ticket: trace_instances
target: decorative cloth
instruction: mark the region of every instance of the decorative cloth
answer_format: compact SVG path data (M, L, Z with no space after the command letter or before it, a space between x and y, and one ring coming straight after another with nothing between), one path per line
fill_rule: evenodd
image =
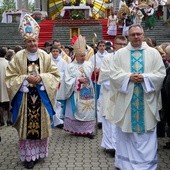
M144 94L143 89L141 83L136 83L134 84L134 88L133 95L131 101L131 120L132 124L131 124L133 133L134 132L143 133L145 132L144 117ZM131 51L131 72L134 73L143 73L144 71L143 51L143 50L135 50Z
M42 158L44 158L48 156L48 148L49 138L45 138L41 140L19 140L19 152L21 161L26 161L30 162L31 160L34 161L37 159Z

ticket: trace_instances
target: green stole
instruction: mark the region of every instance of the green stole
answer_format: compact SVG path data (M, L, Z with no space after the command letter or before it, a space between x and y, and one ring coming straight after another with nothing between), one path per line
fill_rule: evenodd
M143 88L141 84L142 83L134 83L134 88L133 95L131 101L131 124L132 132L143 133L145 132L144 115L144 95ZM143 51L144 50L132 50L131 53L131 72L134 73L134 72L143 73L144 71Z

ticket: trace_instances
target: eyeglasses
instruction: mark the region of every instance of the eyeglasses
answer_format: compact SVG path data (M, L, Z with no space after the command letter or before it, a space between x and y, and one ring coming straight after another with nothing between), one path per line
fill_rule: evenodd
M129 34L129 36L134 36L132 37L139 36L140 36L144 33L131 33L133 34Z
M117 45L124 46L128 45L125 43L114 43Z

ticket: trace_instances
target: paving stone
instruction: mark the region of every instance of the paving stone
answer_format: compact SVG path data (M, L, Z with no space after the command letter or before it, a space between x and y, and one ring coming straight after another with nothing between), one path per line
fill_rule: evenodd
M35 165L34 170L116 170L114 166L114 158L110 157L101 147L101 143L102 131L99 129L95 138L95 139L91 140L87 138L80 137L76 137L67 133L62 130L56 129L52 129L53 133L50 140L49 151L49 155L46 159L42 159ZM2 139L0 143L0 170L5 170L9 169L18 170L27 170L23 166L19 159L18 154L18 139L16 130L14 128L5 126L0 129L0 132ZM169 157L170 159L170 150L163 149L163 147L168 140L168 138L162 138L158 140L159 144L158 155L158 170L169 170L170 168Z

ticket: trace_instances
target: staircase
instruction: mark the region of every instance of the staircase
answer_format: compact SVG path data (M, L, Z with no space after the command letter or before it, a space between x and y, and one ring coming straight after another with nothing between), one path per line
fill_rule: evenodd
M39 23L40 28L39 39L39 48L43 48L44 47L44 43L47 41L51 42L50 41L52 40L53 30L54 25L55 21L53 20L44 20Z
M159 44L166 42L170 42L170 28L166 25L168 24L165 24L163 20L158 20L156 23L155 27L154 28L154 29L147 31L144 29L145 34L145 36L147 36L155 39L157 43L157 45L161 45ZM142 24L143 28L144 28L145 28L145 23L143 20Z
M18 31L19 24L17 23L0 23L0 31L1 35L0 40L0 46L3 47L8 47L13 48L17 45L18 45L24 46L24 44L21 36L19 32Z
M165 24L163 20L158 20L156 23L155 28L153 30L145 31L144 29L145 34L145 36L146 36L156 39L158 45L164 42L170 42L170 28ZM113 37L108 35L107 32L107 19L101 19L100 22L101 20L102 27L102 31L103 39L105 40L112 41L113 43L114 39ZM143 28L145 28L145 23L143 20L142 24ZM120 33L120 30L118 28L117 35L121 34Z
M102 39L107 40L111 40L113 43L113 38L107 35L107 19L100 19L102 20L94 21L89 21L91 22L89 25L87 20L83 21L76 21L78 22L72 25L71 20L66 21L67 20L62 20L62 23L58 21L50 20L45 20L40 23L39 22L40 27L39 44L39 48L43 48L45 42L47 41L51 41L55 39L59 39L63 45L69 45L71 41L70 36L70 29L73 27L79 27L80 29L80 34L84 35L86 37L87 43L87 44L91 44L92 42L93 33L95 32L97 35L97 42ZM6 24L4 23L0 23L0 31L1 35L0 42L0 46L10 47L13 48L17 45L19 45L24 46L22 38L18 31L19 24L17 23L10 23ZM170 42L170 29L162 20L158 20L153 30L145 31L145 36L148 36L156 39L158 45L164 42ZM142 26L144 27L145 23L143 21Z
M108 19L102 19L100 20L102 25L102 30L103 40L105 40L113 42L114 41L114 37L113 36L109 36L107 33L107 28L108 30L107 23Z
M107 25L108 19L102 19L100 20L102 25L102 30L103 40L114 42L114 36L111 36L107 34L107 29L108 29ZM120 35L120 29L117 28L117 35Z
M85 36L87 44L89 44L89 45L93 43L92 41L93 33L96 33L97 35L97 42L103 39L102 36L102 29L101 22L98 20L88 19L90 20L81 20L61 19L57 19L55 22L53 33L53 39L56 39L60 41L62 45L70 45L71 43L71 38L72 38L70 34L72 28L78 28L81 35Z

